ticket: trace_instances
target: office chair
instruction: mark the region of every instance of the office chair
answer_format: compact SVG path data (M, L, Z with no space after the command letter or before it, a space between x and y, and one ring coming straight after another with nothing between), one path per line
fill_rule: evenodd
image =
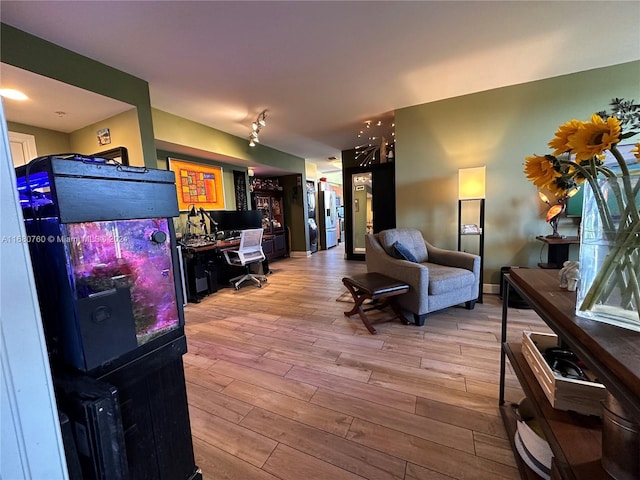
M249 280L253 281L261 288L263 282L267 282L266 275L255 274L251 272L251 265L263 262L266 258L262 248L262 242L263 228L257 229L250 229L241 231L240 245L238 250L225 250L223 251L227 264L234 266L242 266L246 268L246 273L231 279L230 282L238 291L241 283Z

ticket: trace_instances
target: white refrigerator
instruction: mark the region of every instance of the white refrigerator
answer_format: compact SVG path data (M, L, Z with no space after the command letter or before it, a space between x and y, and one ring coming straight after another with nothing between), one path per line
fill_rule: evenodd
M337 219L337 214L336 193L332 191L319 191L318 213L319 213L320 226L319 230L320 244L321 249L328 249L337 245L338 234L337 229L338 224Z

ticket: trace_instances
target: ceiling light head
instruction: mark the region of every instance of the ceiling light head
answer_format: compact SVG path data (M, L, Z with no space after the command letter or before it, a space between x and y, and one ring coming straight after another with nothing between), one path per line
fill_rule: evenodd
M268 110L264 109L258 116L256 122L262 127L266 126L266 111Z
M23 101L28 99L27 95L20 91L15 89L7 88L2 88L4 89L0 89L0 96L9 99Z
M259 143L258 135L262 127L266 126L266 109L257 115L256 121L252 123L252 131L249 138L249 145L253 147L257 143Z

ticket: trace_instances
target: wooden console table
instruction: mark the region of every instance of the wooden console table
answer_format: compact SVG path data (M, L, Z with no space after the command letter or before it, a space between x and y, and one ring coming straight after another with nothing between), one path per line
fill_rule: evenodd
M508 358L524 391L531 401L537 418L546 436L554 456L552 479L598 480L611 478L601 465L601 422L598 418L557 410L552 408L521 352L520 344L507 343L508 299L510 285L530 305L559 337L596 375L609 391L636 419L640 419L640 333L575 316L576 293L558 289L557 272L541 269L517 269L504 276L502 322L502 349L500 371L500 392L499 401L502 417L514 450L522 478L539 478L521 460L515 449L514 440L516 421L511 408L504 403L506 357Z

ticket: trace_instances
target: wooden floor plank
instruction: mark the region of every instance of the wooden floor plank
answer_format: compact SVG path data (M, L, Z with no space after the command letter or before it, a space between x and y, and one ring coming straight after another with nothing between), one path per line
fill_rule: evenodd
M230 383L234 380L232 377L220 374L212 371L207 368L201 368L197 366L194 366L185 362L184 368L186 377L188 378L191 383L205 387L209 390L219 392ZM216 361L213 361L207 365L210 366ZM190 357L190 355L186 355L185 357Z
M329 479L340 480L363 480L363 477L351 473L340 468L294 449L280 443L268 460L264 467L265 471L273 473L283 480L325 480Z
M503 479L513 480L519 478L518 469L474 455L458 451L453 454L451 449L445 446L356 418L353 422L347 437L354 441L385 452L424 467L457 479L472 480Z
M369 401L355 398L320 388L312 397L311 402L362 419L418 437L428 440L456 449L470 453L475 453L473 434L469 429L456 426L451 423L442 422L425 416L418 416L414 414L387 408Z
M242 421L243 426L259 432L281 443L289 446L365 478L387 480L402 478L405 470L406 462L398 458L331 434L299 423L289 419L255 407Z
M416 414L444 422L464 428L474 432L478 432L501 438L506 438L506 434L501 417L498 415L497 402L493 413L486 413L480 410L486 409L485 406L475 409L450 404L421 397L417 397ZM489 409L493 408L489 405Z
M371 370L363 368L344 366L346 365L337 365L332 362L323 361L315 358L311 359L308 356L293 352L286 352L276 349L265 353L265 357L275 359L293 365L347 378L356 381L367 382L372 374Z
M249 412L252 408L250 403L239 402L228 396L193 383L187 382L186 385L189 404L209 413L234 423L239 423Z
M194 452L196 463L204 473L204 479L227 480L240 480L244 479L259 480L280 480L276 477L261 469L239 458L203 441L194 436L193 442ZM210 473L215 472L215 477Z
M195 454L205 479L265 480L357 478L389 480L518 479L513 456L497 408L502 305L496 296L489 295L471 311L457 306L428 314L425 327L391 322L380 325L376 336L370 334L357 316L346 318L344 314L354 303L335 300L345 292L341 277L367 271L365 262L345 261L343 245L305 257L291 257L272 262L268 283L262 289L248 284L239 290L223 288L184 309L188 347L184 360ZM507 339L520 342L523 330L549 331L540 318L530 310L511 309ZM506 399L518 401L523 394L511 367L507 364ZM375 316L387 316L389 312L371 312Z
M452 480L453 477L441 474L432 470L427 469L418 465L408 462L407 467L406 473L405 480Z
M315 392L316 387L303 383L247 367L221 360L209 368L219 373L233 377L234 379L241 380L247 383L258 386L299 399L305 400L309 400Z
M224 389L223 393L228 396L240 401L280 415L338 436L344 437L353 419L349 414L341 413L334 409L325 408L321 405L300 400L253 385L239 381L235 381Z
M400 351L394 352L384 348L384 342L380 339L380 346L383 348L372 348L367 346L363 346L355 344L347 347L342 345L337 341L331 341L323 339L319 339L314 345L321 347L329 348L332 345L334 349L338 347L342 352L347 351L365 357L385 362L396 363L407 366L416 367L420 367L421 359L421 355L416 354L419 352L410 352Z
M214 360L222 360L260 370L280 376L286 374L291 367L290 364L267 358L263 354L259 354L248 352L243 352L241 347L231 348L222 345L218 345L211 343L207 350L207 358Z
M367 399L378 404L413 413L415 412L415 396L365 383L353 381L348 379L300 367L293 367L285 377L319 387L323 387L338 392L347 393L355 398Z
M476 452L478 456L485 458L514 467L517 466L513 457L509 440L507 439L501 439L494 436L484 434L478 432L474 432L474 437Z
M253 465L261 468L277 445L275 441L261 434L221 418L191 405L189 411L192 432L194 436L209 444L217 447L224 451L237 457Z

